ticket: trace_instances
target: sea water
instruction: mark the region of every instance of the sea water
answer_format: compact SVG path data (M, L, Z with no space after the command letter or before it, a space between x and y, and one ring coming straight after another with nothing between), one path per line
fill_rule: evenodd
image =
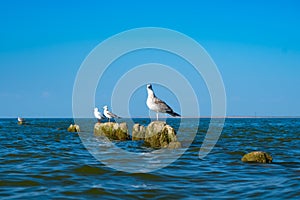
M220 138L210 153L203 158L199 160L199 150L209 126L210 119L192 119L181 121L177 119L167 119L167 123L176 128L182 124L181 135L187 134L191 131L196 130L195 137L191 139L192 143L183 143L183 148L188 148L179 158L165 167L146 173L131 173L124 171L120 171L104 164L93 156L83 143L79 134L67 132L67 127L74 121L70 119L27 119L27 125L18 125L16 119L0 119L0 199L7 199L160 199L205 199L220 198L241 199L245 198L258 199L266 198L279 199L300 199L300 118L262 118L240 119L226 119ZM240 160L244 154L252 151L265 151L273 156L273 164L244 163ZM130 141L126 142L112 142L126 151L139 153L150 154L155 150L145 147L141 141ZM106 144L94 139L93 132L87 134L95 144L102 145ZM146 125L150 119L134 119L134 122ZM154 160L146 165L156 165L159 161ZM107 152L109 152L111 143L107 143ZM128 159L127 163L134 166ZM105 154L107 160L110 154Z

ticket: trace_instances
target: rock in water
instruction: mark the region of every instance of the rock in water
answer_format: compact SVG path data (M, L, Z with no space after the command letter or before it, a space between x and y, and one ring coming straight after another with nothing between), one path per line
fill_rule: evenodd
M146 128L143 126L139 124L134 124L132 132L132 140L144 140L145 138Z
M72 124L68 127L67 131L70 132L80 132L80 128L79 125L75 124L74 125Z
M145 145L154 148L169 148L173 149L177 148L181 148L181 143L177 141L176 132L172 127L168 125L164 122L156 121L151 123L146 127L139 124L134 124L132 132L132 140L144 140ZM128 128L126 123L106 122L108 123L96 123L94 127L94 136L105 136L112 140L120 140L122 141L131 139L128 133Z
M145 133L145 137L144 142L145 140L145 145L154 148L179 148L181 147L181 143L177 141L176 133L175 129L168 125L164 122L160 121L154 121L149 124L146 129Z
M272 163L273 157L272 159L271 155L270 155L265 152L259 151L255 151L244 155L241 160L244 162L248 162L263 163Z
M181 143L177 141L175 142L170 142L168 146L169 149L174 149L181 148Z
M131 139L130 138L130 136L128 133L128 128L126 123L125 122L121 123L109 122L105 122L107 123L96 123L94 127L94 135L97 136L105 136L110 139L113 140L122 140L122 141Z

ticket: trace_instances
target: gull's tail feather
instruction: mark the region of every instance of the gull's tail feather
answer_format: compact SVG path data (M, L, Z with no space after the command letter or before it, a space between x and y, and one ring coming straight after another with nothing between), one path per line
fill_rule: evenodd
M122 118L117 115L113 113L109 112L109 115L113 118Z
M182 116L177 113L173 111L168 111L165 113L169 114L174 117L180 117Z

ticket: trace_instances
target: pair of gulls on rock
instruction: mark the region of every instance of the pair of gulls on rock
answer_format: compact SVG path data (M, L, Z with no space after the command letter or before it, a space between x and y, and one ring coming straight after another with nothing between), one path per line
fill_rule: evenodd
M180 116L178 113L174 112L172 108L170 106L160 99L156 97L151 84L149 84L148 83L147 88L148 95L146 103L149 109L156 112L156 118L158 121L158 113L166 113L174 117ZM104 108L104 116L97 110L99 109L97 108L94 109L94 114L95 116L98 120L99 123L102 118L103 120L105 115L109 120L112 118L119 118L118 116L108 111L108 110L107 106L102 107Z
M108 119L110 123L110 119L115 118L119 118L118 116L112 113L108 110L108 106L105 106L103 107L104 111L104 116L101 114L97 107L95 108L94 109L94 115L98 120L98 122L101 122L102 119L108 118Z

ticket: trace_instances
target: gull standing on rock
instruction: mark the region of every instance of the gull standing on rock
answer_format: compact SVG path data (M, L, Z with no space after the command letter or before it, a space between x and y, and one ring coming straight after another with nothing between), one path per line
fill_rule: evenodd
M99 111L97 107L95 108L94 109L94 114L95 118L99 119L98 120L98 123L100 123L102 119L106 119L105 118Z
M147 101L146 103L149 109L156 112L156 117L158 121L158 113L166 113L174 117L179 116L180 118L180 115L179 114L174 112L170 106L169 106L163 101L156 97L153 91L152 86L151 84L148 84L147 87L148 96Z
M25 120L23 118L19 117L16 119L18 120L18 124L23 125L21 124L25 123Z
M18 122L24 122L24 119L20 117L17 118Z
M115 114L114 114L109 111L107 106L106 105L103 107L104 111L104 116L109 119L109 123L110 121L110 119L113 118L121 118Z

